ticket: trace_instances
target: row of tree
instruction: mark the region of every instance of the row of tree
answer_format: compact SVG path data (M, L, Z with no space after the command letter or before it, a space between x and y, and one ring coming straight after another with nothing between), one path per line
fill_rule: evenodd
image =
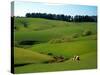
M40 13L26 13L26 17L29 18L29 17L34 18L43 18L55 20L59 20L71 22L97 22L97 16L92 16L84 15L86 16L80 15L72 16L68 15L58 14L54 14Z

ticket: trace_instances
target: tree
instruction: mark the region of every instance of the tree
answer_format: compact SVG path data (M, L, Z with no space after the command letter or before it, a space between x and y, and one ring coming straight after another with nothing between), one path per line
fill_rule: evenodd
M55 15L57 14L53 14L49 13L51 14L43 13L26 13L26 17L39 18L43 18L55 20L60 20L70 22L97 22L97 16L92 16L84 15L86 16L82 15L71 16L69 15L59 14ZM26 27L26 25L28 24L24 23L25 27Z
M28 21L26 20L22 20L20 21L22 25L26 28L28 27Z
M33 16L29 13L26 13L26 17L31 17Z

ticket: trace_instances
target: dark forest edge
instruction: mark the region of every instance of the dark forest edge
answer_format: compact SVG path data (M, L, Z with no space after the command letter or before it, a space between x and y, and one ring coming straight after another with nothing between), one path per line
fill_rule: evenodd
M97 22L97 16L93 16L83 15L78 15L74 16L61 14L54 14L40 13L26 13L25 17L28 18L42 18L54 20L58 20L70 22ZM19 17L21 16L17 16L15 17Z

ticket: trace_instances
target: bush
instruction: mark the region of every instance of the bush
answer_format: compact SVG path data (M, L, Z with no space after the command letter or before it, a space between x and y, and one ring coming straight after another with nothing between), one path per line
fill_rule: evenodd
M29 25L27 20L21 20L20 22L26 29L28 26Z
M73 39L69 37L65 37L63 38L57 39L53 39L48 42L51 43L60 43L67 42L71 42L72 40Z
M78 35L80 34L76 33L71 36L74 38L76 38L80 36Z
M48 53L48 55L54 55L52 53Z
M61 43L62 42L61 39L53 39L48 42L50 43Z
M66 37L62 38L62 41L65 42L71 42L72 40L72 38L70 37Z
M82 35L84 36L88 36L92 34L93 33L89 30L85 31L84 31Z
M41 63L48 64L49 62L49 61L45 61Z
M15 25L14 29L16 30L17 28Z
M18 26L14 26L14 30L19 30Z

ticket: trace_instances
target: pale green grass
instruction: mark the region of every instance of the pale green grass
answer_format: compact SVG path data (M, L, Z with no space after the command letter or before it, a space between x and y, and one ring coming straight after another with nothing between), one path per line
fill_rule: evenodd
M18 47L14 48L14 64L19 64L32 63L38 63L50 60L54 59L53 58L47 55L45 55L32 51L26 49L20 48L16 48Z
M72 70L76 70L89 69L93 69L97 68L97 61L96 63L97 59L96 56L97 56L95 52L90 52L92 53L88 53L80 56L81 60L80 59L80 63L75 62L71 60L61 63L57 63L47 64L34 64L21 67L16 67L15 69L15 73L26 73L41 72L56 71L61 71Z
M20 29L16 31L15 32L15 39L16 41L27 40L31 40L42 41L46 41L46 42L54 38L58 38L59 36L59 38L65 36L70 36L74 34L74 33L78 33L80 36L84 31L89 30L93 33L91 34L96 34L96 23L90 23L88 22L84 23L86 22L80 23L67 22L63 21L51 20L41 19L37 18L39 19L33 18L16 18L15 21L15 25L19 27ZM23 27L21 23L20 24L20 20L24 20L24 19L28 21L29 26L27 28ZM30 28L35 28L36 26L37 30L38 28L41 30L38 30L37 31L33 29ZM26 29L28 30L23 30ZM55 26L52 26L53 25Z
M61 55L69 57L71 57L75 55L79 55L94 51L96 52L97 48L96 50L97 43L96 40L87 40L89 41L85 40L83 41L78 41L63 43L51 44L47 43L43 44L33 45L33 47L29 49L32 49L30 50L40 52L49 53L53 53L55 55Z

